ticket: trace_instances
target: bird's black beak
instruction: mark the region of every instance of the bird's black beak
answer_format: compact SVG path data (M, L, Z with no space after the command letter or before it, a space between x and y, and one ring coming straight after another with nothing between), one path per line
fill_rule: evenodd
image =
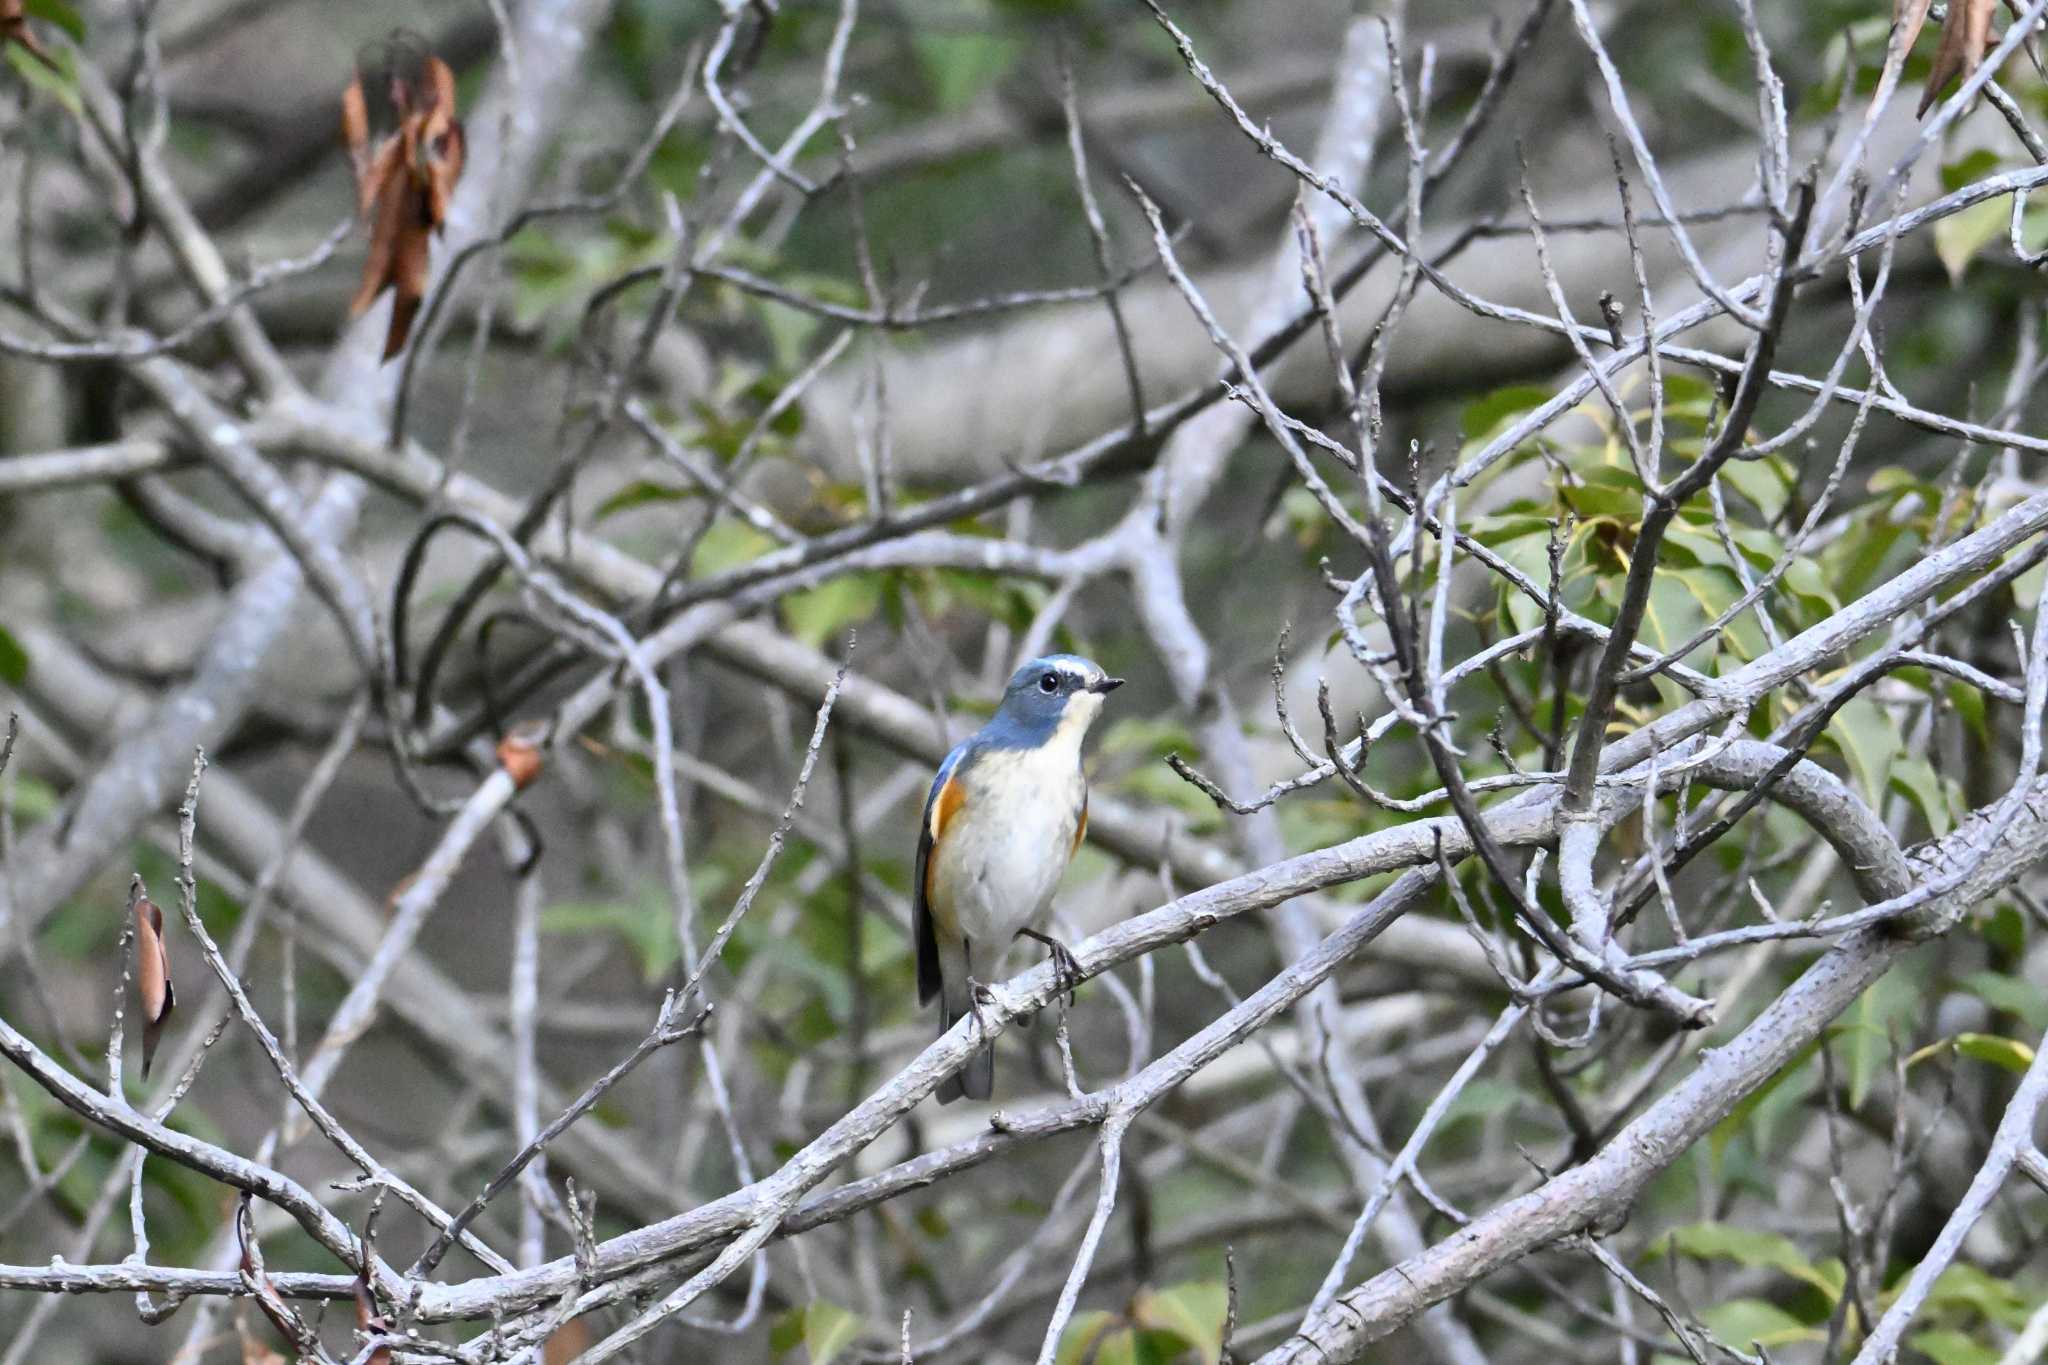
M1123 685L1125 679L1114 677L1105 677L1090 685L1089 690L1098 694L1106 694Z

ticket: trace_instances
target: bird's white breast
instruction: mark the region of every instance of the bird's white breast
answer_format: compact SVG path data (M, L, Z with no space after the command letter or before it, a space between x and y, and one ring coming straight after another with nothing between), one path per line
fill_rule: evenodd
M1000 956L1020 929L1042 923L1069 860L1086 788L1080 769L1078 735L1069 743L1057 732L1050 743L1035 750L989 749L978 754L957 779L964 788L961 808L946 828L933 856L933 908L941 920L953 920L978 950ZM992 974L998 963L976 960L975 971Z

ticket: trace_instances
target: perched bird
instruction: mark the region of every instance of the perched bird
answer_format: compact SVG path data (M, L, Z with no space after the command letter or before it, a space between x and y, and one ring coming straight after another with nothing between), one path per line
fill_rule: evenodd
M920 1004L942 999L942 1033L978 1006L1017 937L1025 935L1046 944L1063 975L1076 971L1067 949L1042 931L1057 886L1084 833L1087 820L1087 783L1081 767L1081 744L1109 692L1123 683L1089 660L1068 653L1034 659L1014 673L994 717L948 755L933 781L924 810L917 851L913 906ZM993 1045L987 1042L974 1059L936 1091L941 1104L958 1098L987 1099L992 1093Z

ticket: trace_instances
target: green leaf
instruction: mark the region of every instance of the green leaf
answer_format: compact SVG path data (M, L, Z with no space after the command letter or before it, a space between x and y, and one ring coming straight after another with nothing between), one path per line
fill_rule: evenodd
M693 558L692 571L694 576L707 577L737 566L768 552L775 547L775 542L765 534L736 519L723 519L714 523L700 540Z
M27 15L55 25L64 31L74 42L83 43L87 35L86 22L74 7L65 0L26 0L24 8Z
M2011 207L2008 199L1999 197L1973 205L1938 221L1933 232L1936 255L1946 270L1952 284L1959 284L1972 260L1991 244L2004 238L2009 230Z
M1057 1365L1077 1365L1091 1359L1100 1363L1109 1360L1107 1336L1121 1324L1116 1315L1099 1310L1074 1315L1062 1337L1055 1359ZM1119 1335L1129 1336L1127 1329Z
M2018 977L1989 971L1977 971L1966 976L1957 984L1995 1009L2011 1013L2023 1020L2034 1035L2048 1033L2048 999L2034 986Z
M2034 1058L2033 1049L2025 1043L1995 1035L1965 1032L1941 1039L1918 1049L1907 1057L1906 1064L1909 1068L1946 1053L1956 1053L1999 1066L2016 1073L2025 1073Z
M1549 390L1533 385L1516 385L1498 389L1466 405L1461 415L1461 431L1466 442L1478 442L1490 438L1516 418L1546 402L1552 396Z
M1675 1229L1669 1236L1675 1250L1699 1259L1732 1261L1749 1268L1769 1268L1821 1290L1831 1304L1841 1292L1841 1276L1829 1274L1806 1258L1790 1239L1775 1233L1718 1222L1702 1222Z
M828 638L841 633L844 626L866 621L873 617L881 605L885 575L878 573L861 573L834 578L811 589L787 595L781 601L782 614L792 635L813 649L820 648Z
M1954 1041L1956 1050L1963 1055L1999 1066L2016 1073L2026 1073L2034 1059L2034 1050L2026 1043L1996 1035L1966 1032L1958 1034Z
M1860 996L1852 1022L1836 1031L1835 1036L1847 1038L1849 1045L1849 1106L1853 1111L1862 1108L1876 1074L1891 1050L1893 1026L1911 1017L1921 1004L1919 985L1905 975L1895 972L1879 979Z
M1214 1360L1220 1355L1223 1329L1227 1313L1227 1289L1220 1281L1187 1282L1162 1291L1141 1290L1133 1301L1132 1315L1140 1326L1174 1336L1188 1349L1196 1350L1206 1360Z
M544 908L539 921L543 933L566 935L609 933L619 937L632 951L649 983L657 981L677 963L681 955L673 908L665 889L652 883L641 886L629 901L567 901ZM701 863L691 875L692 892L701 901L717 893L729 879L727 871L714 865Z
M1889 779L1891 765L1904 746L1896 724L1888 710L1866 697L1859 697L1843 707L1830 724L1827 734L1850 767L1865 799L1874 808L1878 806Z
M51 70L19 44L7 43L4 48L5 60L23 80L32 87L50 95L76 118L82 116L82 106L77 87L75 60L73 49L45 45L44 49L57 69Z
M996 84L1012 67L1023 50L1016 40L1000 35L967 31L945 31L932 26L917 26L911 40L940 113L953 112L967 106L982 91Z
M1499 1081L1475 1080L1467 1085L1446 1109L1440 1123L1443 1128L1460 1118L1486 1118L1507 1112L1521 1103L1525 1097L1515 1086Z
M779 1354L792 1350L803 1341L803 1314L801 1310L791 1309L776 1318L770 1330L768 1341L771 1349Z
M1988 711L1983 694L1975 688L1958 680L1948 684L1946 695L1948 700L1973 740L1980 745L1988 745L1991 741L1988 718Z
M1809 1043L1790 1061L1761 1086L1744 1098L1712 1132L1710 1142L1712 1154L1717 1161L1721 1159L1729 1143L1756 1119L1757 1147L1764 1148L1769 1146L1770 1115L1777 1106L1766 1106L1786 1082L1799 1075L1817 1052L1818 1043ZM1811 1087L1811 1078L1805 1078L1804 1083L1787 1093L1794 1102Z
M26 680L29 668L29 657L26 651L4 627L0 625L0 681L14 688L21 688Z
M810 1365L830 1365L857 1337L860 1331L860 1319L850 1311L826 1300L816 1300L807 1305L803 1312L802 1337L808 1352Z
M601 502L592 514L594 522L601 522L622 511L649 504L699 499L703 495L696 489L669 485L650 480L637 480L625 486Z
M1932 836L1938 838L1948 833L1952 824L1952 813L1947 792L1941 779L1930 762L1917 754L1894 758L1888 779L1890 789L1902 795L1914 805L1928 825Z
M1782 586L1827 612L1838 610L1839 602L1819 563L1809 556L1800 556L1793 559L1781 580Z
M2002 1352L1981 1345L1964 1332L1948 1329L1921 1331L1909 1339L1912 1347L1939 1365L1997 1365L2003 1358Z
M1940 179L1945 193L1951 193L1998 171L2002 163L1996 152L1986 148L1977 148L1963 156L1943 164L1940 168Z
M1708 618L1701 609L1698 599L1676 573L1661 573L1654 576L1640 632L1642 641L1661 652L1670 650L1687 639L1707 622Z
M2014 959L2024 951L2027 935L2027 921L2015 906L2008 903L1996 903L1977 912L1974 921L1987 946L2006 959ZM2039 1030L2048 1030L2048 1023L2044 1023Z
M1712 1306L1701 1313L1701 1321L1722 1341L1744 1348L1760 1344L1766 1348L1826 1340L1826 1331L1805 1324L1781 1307L1761 1299L1737 1298Z
M2038 1302L2038 1295L2027 1293L2008 1280L1995 1277L1973 1265L1957 1262L1941 1273L1929 1293L1924 1312L1935 1313L1944 1310L1977 1315L2004 1326L2017 1328L2025 1324Z
M660 979L681 957L672 914L665 907L644 902L635 903L609 902L569 902L547 907L541 914L540 927L543 933L574 936L610 932L624 941L632 950L648 982Z
M1717 477L1757 508L1766 522L1775 522L1784 509L1791 492L1792 482L1789 469L1775 457L1752 461L1736 460L1724 466ZM1731 508L1730 519L1735 519L1736 511Z

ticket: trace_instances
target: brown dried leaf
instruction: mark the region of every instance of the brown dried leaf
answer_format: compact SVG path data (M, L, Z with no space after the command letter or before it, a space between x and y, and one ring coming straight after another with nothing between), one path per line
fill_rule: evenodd
M1885 62L1871 107L1872 114L1876 113L1876 102L1897 80L1931 9L1932 0L1895 0L1894 16L1887 45Z
M415 199L406 205L408 212L405 223L396 240L390 275L390 284L393 294L393 308L383 359L389 361L403 350L414 319L424 298L429 276L430 258L430 226L422 211L424 206Z
M1931 9L1932 0L1896 0L1895 7L1891 48L1900 54L1899 60L1903 62L1903 54L1911 50Z
M1917 115L1923 116L1949 86L1959 78L1966 80L1974 73L1991 45L1991 17L1997 0L1949 0L1936 52L1931 65Z
M522 724L509 730L496 746L496 756L501 766L512 779L517 790L523 790L538 778L544 766L544 759L541 747L545 734L545 725Z
M377 185L375 198L369 215L371 239L362 280L350 306L350 317L360 316L388 284L398 238L402 230L406 211L406 198L402 179L395 174Z
M385 290L393 293L393 313L383 355L387 361L403 350L424 296L429 273L431 236L443 230L455 186L463 168L467 144L455 110L455 77L446 63L428 53L414 35L395 34L358 63L358 73L343 94L342 131L356 175L358 208L370 225L371 243L359 288L351 303L351 316L360 316ZM373 101L363 81L366 69L374 78L378 97Z
M29 28L24 10L24 0L0 0L0 47L14 42L53 72L61 72L58 64L42 46Z
M267 1274L254 1232L250 1196L245 1190L237 1203L235 1224L241 1252L240 1269L242 1279L260 1310L287 1342L303 1345L308 1335L304 1326L278 1293Z
M389 1332L389 1322L376 1308L365 1272L359 1271L354 1287L357 1331L365 1335ZM391 1365L392 1357L390 1347L380 1347L369 1355L365 1365Z
M143 1019L143 1052L142 1075L148 1077L162 1032L175 1006L175 997L167 948L163 935L163 917L160 908L144 894L134 900L135 929L137 946L136 978Z
M466 140L462 124L450 117L443 128L431 134L424 143L424 162L429 206L428 217L437 233L444 229L455 185L461 174L466 156Z
M590 1329L584 1319L578 1318L565 1324L550 1335L543 1348L543 1365L565 1365L578 1357L592 1344Z
M359 74L343 92L341 125L343 137L357 181L359 215L367 214L370 201L374 196L370 192L371 170L375 155L371 148L368 110Z

